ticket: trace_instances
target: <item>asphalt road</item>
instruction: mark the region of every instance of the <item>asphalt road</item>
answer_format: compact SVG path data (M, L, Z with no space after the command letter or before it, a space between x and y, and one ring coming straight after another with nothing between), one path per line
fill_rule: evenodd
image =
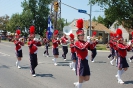
M43 55L44 47L39 47L38 54L38 60L39 64L36 69L36 73L37 75L36 77L32 77L30 73L29 66L30 66L28 50L28 46L24 46L22 47L23 51L23 57L21 63L22 68L20 69L18 69L15 65L16 59L14 47L15 49L15 47L13 43L6 42L2 42L1 44L0 42L0 88L74 88L74 87L73 83L77 81L78 79L78 77L74 74L76 73L69 68L69 63L71 62L70 57L70 51L67 55L67 61L64 61L61 56L62 55L62 51L60 48L60 55L57 61L58 62L58 66L54 66L52 60L53 58L52 51L53 50L49 49L50 55L50 57L44 57ZM89 63L91 72L91 77L89 81L84 83L82 88L133 88L133 63L129 63L129 60L128 62L130 66L127 72L125 72L122 76L122 78L125 83L126 84L119 84L118 85L117 80L115 77L117 71L117 67L113 66L111 66L109 62L110 60L107 59L109 52L103 51L98 51L97 58L96 56L95 61L93 64L89 59ZM128 52L128 56L129 58L133 54L132 52ZM89 55L90 57L90 53L89 51Z

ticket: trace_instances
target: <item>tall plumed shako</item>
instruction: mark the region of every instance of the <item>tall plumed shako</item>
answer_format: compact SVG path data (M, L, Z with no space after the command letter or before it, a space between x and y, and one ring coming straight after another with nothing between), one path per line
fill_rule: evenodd
M122 37L122 31L119 27L116 31L117 37L119 41Z
M70 36L70 40L73 39L74 39L74 34L71 33L69 36Z
M56 36L60 33L59 32L58 30L54 30L54 31L53 35Z
M78 29L82 29L83 27L83 19L78 19L77 22L76 26Z
M30 31L29 29L30 35L30 37L34 37L35 33L35 27L34 26L30 26Z
M92 37L95 37L97 33L98 32L94 31L93 30Z
M131 33L133 39L133 30Z
M16 31L15 38L19 38L21 33L21 30L17 29Z

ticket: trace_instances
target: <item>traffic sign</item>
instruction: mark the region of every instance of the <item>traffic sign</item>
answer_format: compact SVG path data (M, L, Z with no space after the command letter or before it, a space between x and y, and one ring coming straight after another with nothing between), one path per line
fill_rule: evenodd
M87 11L85 10L78 9L78 12L81 13L87 13Z

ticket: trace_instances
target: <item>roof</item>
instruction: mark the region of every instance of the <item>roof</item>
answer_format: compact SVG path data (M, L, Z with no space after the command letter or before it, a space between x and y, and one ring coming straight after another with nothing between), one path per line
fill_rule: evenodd
M107 27L100 23L93 21L91 22L92 26L92 30L99 31L105 31L107 33L113 32L107 28ZM88 29L90 22L91 21L85 20L84 21L84 26L82 26L86 29ZM76 18L72 23L76 22L77 20ZM73 26L74 26L74 25L73 24Z

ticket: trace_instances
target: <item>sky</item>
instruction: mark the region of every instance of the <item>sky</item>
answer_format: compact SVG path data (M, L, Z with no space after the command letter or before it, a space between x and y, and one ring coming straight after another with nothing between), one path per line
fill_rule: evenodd
M10 16L15 13L21 13L23 9L21 6L21 2L24 0L0 0L0 16L4 16L6 14ZM81 18L85 20L89 20L90 19L89 15L83 13L80 13L76 10L62 4L61 9L61 18L67 19L68 22L70 22L74 19L76 19ZM62 2L75 8L79 9L86 10L88 14L90 14L90 5L88 5L89 0L62 0ZM96 19L99 15L103 17L104 17L104 13L98 5L93 5L92 8L92 13L91 15L92 19L95 15Z

